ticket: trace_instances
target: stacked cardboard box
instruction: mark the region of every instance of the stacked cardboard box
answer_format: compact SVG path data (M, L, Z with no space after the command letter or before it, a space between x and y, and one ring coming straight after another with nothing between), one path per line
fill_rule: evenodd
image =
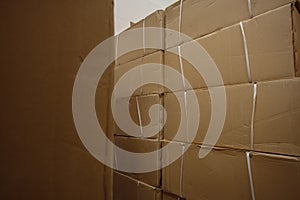
M148 152L166 146L169 153L158 155L158 163L164 166L173 152L181 151L183 145L186 150L182 157L161 171L142 174L123 174L123 178L155 188L152 193L162 190L158 198L169 199L185 199L189 200L200 199L299 199L300 175L300 92L299 65L299 48L300 28L299 1L285 0L266 1L262 0L243 1L237 0L220 1L204 0L182 0L165 9L165 27L187 34L204 48L215 63L223 79L226 93L226 116L223 130L216 144L204 141L211 119L211 99L210 92L217 92L222 85L218 84L207 85L202 77L188 61L173 53L180 50L181 54L199 56L191 47L193 42L181 38L177 35L166 33L165 38L166 51L158 50L147 54L145 50L134 59L130 56L122 58L128 61L115 66L115 82L119 81L124 74L138 65L149 63L157 63L166 64L180 73L189 81L190 87L160 66L155 71L160 81L166 85L173 82L178 82L174 91L169 90L161 85L147 85L135 89L132 95L119 94L114 103L118 110L128 101L130 114L133 120L141 128L139 137L134 139L115 125L115 141L117 145L129 151L138 152ZM198 113L191 103L192 96L195 95L200 109L200 122L192 118ZM157 106L153 111L157 115L150 121L149 110L153 104L163 105L167 115ZM199 126L195 139L191 141L187 139L190 135L189 127ZM150 123L157 134L149 136L142 129ZM149 72L141 70L138 79L142 86ZM143 197L138 194L130 199L157 199L157 194L150 197ZM205 158L198 158L199 150L211 151ZM186 127L180 128L181 120L187 121ZM117 177L114 182L120 188L120 181ZM129 91L135 86L128 82ZM139 184L135 184L136 191L140 191ZM181 133L181 137L174 138L177 132ZM181 110L179 105L185 105L185 110ZM182 119L182 112L186 112L184 119ZM114 188L115 193L121 190Z
M138 72L137 81L132 79L128 80L124 89L115 93L113 103L116 113L123 113L128 101L130 116L135 124L140 128L137 135L131 135L135 127L129 125L126 130L122 130L119 124L115 123L114 130L114 143L121 148L130 152L141 153L155 151L161 149L162 129L162 111L160 107L152 108L153 117L148 131L142 128L149 124L151 119L148 113L151 106L157 104L162 105L163 101L162 97L163 89L162 85L154 84L145 84L144 79L148 75L149 71L144 68ZM164 53L163 49L164 41L164 31L161 29L158 35L153 36L144 32L145 27L151 27L164 28L164 11L157 11L135 24L127 30L118 36L117 45L117 54L122 51L121 49L130 43L140 48L140 49L128 52L124 55L118 55L114 71L114 82L118 83L120 79L126 76L129 71L140 65L155 63L163 65L164 61ZM114 173L114 184L113 188L115 200L128 199L138 200L142 199L147 200L158 200L162 199L161 187L162 181L162 170L146 173L127 173L115 170ZM163 80L163 66L157 66L153 72L161 83ZM146 44L152 41L158 42L157 46L161 46L161 49L145 49L141 48ZM157 151L155 163L160 168L162 159L160 153ZM118 162L121 155L114 153L114 158L116 165L118 170ZM136 37L126 37L127 32L138 29L137 32L131 33ZM136 83L145 86L135 88ZM149 137L146 132L155 133ZM128 91L134 91L130 95ZM142 163L132 163L138 165Z

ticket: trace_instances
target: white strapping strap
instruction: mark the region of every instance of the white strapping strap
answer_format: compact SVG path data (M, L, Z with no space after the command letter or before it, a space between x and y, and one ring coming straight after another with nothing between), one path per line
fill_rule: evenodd
M250 16L251 19L253 17L252 6L251 0L248 0L248 8Z
M118 56L118 51L119 39L119 35L120 34L116 35L115 44L115 60L117 60Z
M140 109L139 104L138 97L135 97L136 101L137 110L138 114L138 118L140 127L140 132L142 138L143 136L143 129L141 117Z
M253 96L253 104L252 109L251 124L251 132L250 145L250 149L253 150L254 140L254 124L255 110L256 106L257 92L257 85L255 82L253 88L254 89Z
M187 90L185 82L185 78L184 73L183 65L181 53L181 47L179 44L178 49L178 53L180 65L180 69L181 73L182 82L184 93L184 101L185 109L186 131L185 129L186 133L186 141L189 142L188 135L189 132L188 127L188 119L187 102L187 92L186 92Z
M179 16L179 20L178 29L179 37L180 41L178 42L182 43L181 31L182 21L182 14L183 0L180 0L180 5Z
M180 178L180 196L183 197L182 189L183 179L183 168L184 158L185 146L183 142L182 144L182 148L181 163Z
M114 158L116 170L120 169L118 167L117 155L116 150L116 145L114 145Z
M255 194L253 180L251 167L250 156L250 152L246 152L247 165L249 178L251 191L252 200L255 200Z
M143 28L142 26L143 34L143 44L144 56L146 53L145 45L146 47L145 42L146 38L145 40L146 35L145 30L145 20L147 19L144 19L143 22Z
M245 33L244 29L243 24L244 23L240 22L240 26L243 38L244 47L246 62L248 76L248 80L251 84L252 80L251 75L250 63L249 58L248 47Z
M184 74L183 65L181 53L181 47L179 44L178 48L178 52L180 67L181 75L183 87L184 91L186 91L185 77Z

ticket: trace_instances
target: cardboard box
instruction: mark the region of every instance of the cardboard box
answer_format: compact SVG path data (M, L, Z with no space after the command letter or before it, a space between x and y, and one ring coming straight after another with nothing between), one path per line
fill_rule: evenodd
M162 138L163 120L163 98L159 95L151 94L151 95L132 97L118 98L114 100L115 110L119 117L121 122L123 122L127 129L126 131L121 129L115 121L115 130L114 135L120 135L127 136L129 135L141 138ZM129 100L129 109L130 117L125 114L124 110L127 106ZM131 117L135 125L130 124L125 122ZM151 107L155 105L159 106ZM151 119L151 115L152 117L152 122ZM134 135L134 133L138 133ZM135 130L135 132L132 131Z
M140 65L154 63L163 65L164 61L164 52L162 51L157 51L157 52L145 56L131 61L121 65L116 66L114 70L114 74L115 84L124 76L128 76L126 73L130 70L131 70ZM145 86L143 86L135 90L133 96L141 95L150 94L158 94L162 93L164 89L163 89L162 85L154 84L145 84L145 82L144 81L150 71L146 68L148 67L142 67L143 70L139 70L134 76L135 77L139 80L140 84ZM116 97L125 97L132 96L131 94L128 94L130 90L135 88L136 86L133 79L129 79L129 81L126 81L126 86L122 90L115 94ZM151 73L162 83L163 83L163 67L161 66L154 66L155 70L151 69Z
M92 156L83 145L76 131L72 111L72 93L76 75L83 60L92 49L102 41L113 35L113 0L97 1L93 0L81 1L54 1L50 0L40 1L32 0L24 1L18 0L13 2L9 1L2 1L0 6L2 23L5 31L1 31L2 44L1 53L2 66L0 70L2 75L0 87L3 94L1 101L4 105L1 111L1 164L0 199L42 199L46 200L61 199L110 199L112 192L112 188L110 184L110 170ZM103 77L97 91L101 91L100 100L96 102L97 112L104 115L100 122L106 132L108 125L106 119L107 113L108 91L111 86L109 82L112 78L112 68L109 68L109 76Z
M293 20L294 26L294 46L295 58L296 72L296 76L300 77L300 12L300 1L297 1L296 6L295 12L293 12L294 16L294 22Z
M293 10L295 20L299 20L298 11L289 5L286 5L243 22L243 27L248 51L250 72L248 73L243 35L241 29L240 24L236 24L200 38L196 40L208 53L217 67L221 75L225 85L229 85L242 83L253 82L286 78L291 78L295 76L294 68L293 37L293 27L291 9ZM207 85L201 75L196 70L187 60L183 59L181 70L179 56L167 51L165 53L165 64L173 68L181 73L182 68L185 78L190 82L191 86L184 88L182 83L177 90L192 89L214 86L218 86L214 84ZM194 44L189 42L181 45L181 55L189 55L197 58L196 52L192 46ZM165 72L164 79L165 83L171 82L177 78ZM178 46L169 50L173 52L178 52ZM207 60L204 54L203 60Z
M125 150L130 152L141 153L151 152L159 150L161 147L161 143L159 139L147 139L128 137L119 136L115 136L115 144L119 147ZM161 171L159 168L159 170L147 173L126 173L126 175L150 185L156 187L160 187L161 185ZM158 167L161 166L161 156L159 152L157 152L157 156L156 160L151 161L157 164ZM115 154L115 161L118 163L119 158L117 154ZM141 165L144 163L132 163L135 165ZM135 161L131 161L129 162L133 162Z
M181 200L181 198L173 194L168 193L164 192L163 193L163 198L161 199L166 200Z
M118 65L126 63L130 61L141 57L154 52L158 49L143 49L144 45L149 45L149 44L161 47L160 49L164 49L164 30L161 28L164 28L164 17L165 19L164 11L158 10L148 16L144 19L136 23L125 31L121 33L116 37L118 37L116 46L117 54L115 55L121 56L115 60L115 64ZM156 27L162 29L156 34L151 33L146 31L145 33L143 30L144 27ZM119 55L129 46L133 46L139 48L138 50L135 50L123 55ZM136 29L140 29L135 32L130 34L130 37L128 34L129 31Z
M166 18L166 28L174 30L179 31L179 26L181 26L180 28L181 32L187 35L193 39L197 38L220 29L234 24L251 17L251 11L253 16L256 16L265 12L276 8L292 2L292 0L282 0L268 1L262 0L248 1L252 3L249 7L247 0L239 1L241 0L214 1L212 0L185 0L182 4L182 8L181 25L179 25L180 19L180 6L181 0L168 7L165 12ZM176 46L180 43L180 39L178 35L170 34L166 34L166 46L167 48Z
M256 199L281 199L285 198L298 200L300 193L298 189L300 185L300 175L299 171L300 161L298 157L280 156L271 154L251 153L248 160L250 164L250 169L248 166L246 152L219 148L214 148L204 159L199 159L198 155L200 148L208 148L196 145L191 145L183 156L183 159L179 159L168 167L163 169L163 190L177 195L189 200L204 199L252 199L251 194L254 190L254 195ZM173 143L169 152L181 149L181 143ZM253 180L253 191L251 188L250 174ZM249 174L249 168L251 173Z
M257 94L255 107L253 112L253 104L254 84L246 84L227 86L225 87L227 99L227 107L226 118L222 133L216 145L218 146L242 149L251 149L251 127L252 115L254 115L253 128L254 146L254 150L292 155L300 155L300 135L298 134L300 129L300 78L263 82L257 83ZM208 90L203 89L201 90L195 90L187 91L186 96L187 114L188 127L184 126L179 131L180 117L181 113L186 110L180 111L179 102L184 103L184 92L177 93L181 98L177 99L172 93L165 94L164 103L167 113L166 124L164 130L164 138L168 140L172 140L178 130L182 135L178 141L191 142L202 144L206 135L211 116L211 101ZM197 124L194 120L196 110L191 103L192 93L196 94L200 110L200 119L198 131L194 141L188 141L185 136L189 129ZM213 93L218 90L212 90ZM214 144L205 144L209 146Z
M113 199L116 200L122 200L126 199L135 200L161 200L161 190L157 188L153 187L122 174L117 172L114 172L113 176L114 181L113 190Z

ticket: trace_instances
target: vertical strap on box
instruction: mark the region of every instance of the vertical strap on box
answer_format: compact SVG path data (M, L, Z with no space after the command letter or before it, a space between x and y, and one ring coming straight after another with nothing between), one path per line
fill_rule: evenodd
M181 47L179 44L178 48L178 52L180 67L182 83L183 87L184 95L185 114L186 124L186 141L189 142L188 133L189 133L188 126L188 116L187 99L187 88L186 88L184 72L182 59L181 52Z
M251 133L250 138L251 136L250 141L250 149L253 150L254 142L254 127L255 111L256 107L257 91L257 85L258 84L254 83L253 88L253 103L252 108L251 123Z
M246 152L247 166L249 178L251 193L252 200L255 200L255 195L254 186L252 172L250 158L251 154L250 156L251 152Z
M179 43L180 45L183 41L182 40L181 34L182 20L182 14L183 0L180 0L179 16L179 22L178 26L179 40L180 40Z
M245 33L244 29L243 24L244 23L240 22L240 26L242 34L244 47L245 54L246 64L248 77L248 81L251 83L252 82L251 73L250 64L249 55L247 42Z
M142 138L143 136L143 129L141 116L139 103L138 98L136 95L135 100L136 98L136 102L138 117L140 128L140 132Z
M120 169L118 167L117 155L116 150L116 145L114 145L114 156L115 166L116 170Z
M183 187L182 189L183 181L183 171L184 159L185 145L184 143L180 144L182 145L181 160L180 175L180 196L183 197Z
M115 56L114 60L116 61L118 58L118 52L119 38L119 34L115 36Z
M250 16L251 19L253 17L252 6L251 0L247 0L248 4L248 8Z
M143 36L143 47L144 55L146 55L146 50L145 48L146 44L145 46L146 40L145 42L146 38L145 27L145 23L146 19L144 19L143 22L142 32Z

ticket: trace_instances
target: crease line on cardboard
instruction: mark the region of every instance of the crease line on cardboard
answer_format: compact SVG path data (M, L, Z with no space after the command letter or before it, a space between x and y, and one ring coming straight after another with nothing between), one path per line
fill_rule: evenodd
M250 156L251 152L247 151L249 152L246 152L247 166L249 178L251 193L252 200L255 200L255 194L253 180L252 171L251 167Z
M249 56L248 47L247 43L246 36L244 29L243 24L242 22L238 23L240 24L240 28L242 33L243 41L244 48L245 54L246 64L247 70L248 80L251 84L252 80L251 75L250 63Z

